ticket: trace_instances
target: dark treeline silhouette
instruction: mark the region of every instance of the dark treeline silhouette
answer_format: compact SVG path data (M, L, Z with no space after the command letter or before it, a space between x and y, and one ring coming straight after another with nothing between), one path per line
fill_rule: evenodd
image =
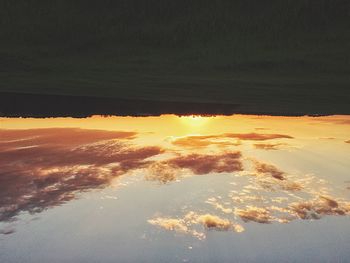
M310 103L315 106L314 110L330 108L340 113L350 101L350 1L346 0L143 0L50 0L0 0L0 91L26 93L108 97L168 101L206 102L243 104L268 113L273 106L280 112L292 107L307 108Z
M215 40L219 38L230 39L249 38L257 40L276 41L285 41L294 38L296 43L301 40L301 34L307 34L327 38L337 33L349 31L349 1L345 0L269 0L265 1L255 0L109 0L94 1L84 0L61 1L57 0L46 1L42 0L2 0L1 11L1 41L13 44L14 41L23 41L27 44L58 45L85 45L102 43L135 44L170 47L174 45L182 45L191 44L195 41L204 41Z
M212 116L215 115L233 115L237 110L237 105L230 104L206 103L167 102L143 100L122 99L108 98L98 98L81 96L50 95L7 93L0 93L0 117L34 117L38 118L49 117L68 117L83 118L95 115L112 116L112 115L123 116L159 116L163 114L174 114L183 116L190 115Z
M33 117L37 118L52 117L66 117L83 118L95 115L110 116L159 116L165 114L173 114L181 116L188 116L193 115L208 116L223 115L244 114L288 116L301 116L305 115L314 116L319 116L337 114L348 114L348 109L347 105L341 105L336 108L327 105L321 107L310 104L303 107L278 107L267 107L260 109L256 109L243 104L213 103L184 102L174 101L166 101L131 99L125 99L79 96L30 94L20 93L0 92L0 117Z

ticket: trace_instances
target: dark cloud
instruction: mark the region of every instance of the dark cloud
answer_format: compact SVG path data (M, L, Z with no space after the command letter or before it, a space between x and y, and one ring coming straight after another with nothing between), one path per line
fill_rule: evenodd
M115 131L93 130L74 128L44 128L40 129L9 130L0 130L0 150L2 151L9 150L15 147L42 146L46 145L51 146L55 145L58 147L71 147L85 144L89 144L105 140L120 139L132 139L136 137L137 133L133 132Z
M157 181L162 183L166 183L177 180L181 175L184 175L182 169L189 169L192 173L197 175L213 173L234 172L243 170L243 165L241 161L241 152L225 152L218 154L198 154L180 155L170 159L162 161L155 162L149 165L147 169L147 174L145 178L148 180Z
M120 163L124 166L129 165L140 159L140 156L145 158L153 156L162 152L162 150L158 147L153 147L137 148L123 142L112 140L114 141L107 141L92 145L88 145L80 147L72 148L46 145L42 146L27 148L19 148L8 151L0 152L0 166L6 166L10 163L13 163L24 166L29 165L31 170L40 169L47 169L51 167L56 167L80 165L90 165L99 166L114 163Z
M0 229L0 234L7 235L9 235L15 233L15 229L11 228L8 228L4 229Z
M225 133L227 134L222 135L229 138L234 138L242 140L255 140L260 141L278 139L293 139L293 137L288 135L280 134L269 134L251 133L241 133L243 134L237 133Z
M291 211L295 213L299 218L304 219L319 219L325 215L347 215L350 211L350 204L347 202L340 202L330 197L321 196L310 201L304 201L293 203L289 207Z
M286 146L288 144L282 143L257 143L259 144L254 144L254 147L258 149L269 150L278 150L282 147Z
M0 151L0 221L11 221L21 212L38 213L48 208L59 205L75 198L76 193L98 188L106 187L112 179L131 170L145 167L151 163L147 158L163 153L162 149L158 147L137 147L124 140L134 138L135 133L117 132L110 132L76 129L36 129L38 130L2 131L1 143L7 146ZM34 147L23 147L24 140L26 145L37 145Z
M350 145L350 140L346 140L345 143L349 143Z
M179 156L172 159L166 161L166 163L172 167L177 168L186 168L191 170L195 174L206 174L214 172L216 173L231 172L239 171L243 170L243 166L241 160L241 152L226 152L219 154L191 154L183 156Z
M254 161L254 164L256 172L260 174L267 174L276 179L281 180L285 180L284 172L278 169L278 168L271 164L263 163L258 161Z

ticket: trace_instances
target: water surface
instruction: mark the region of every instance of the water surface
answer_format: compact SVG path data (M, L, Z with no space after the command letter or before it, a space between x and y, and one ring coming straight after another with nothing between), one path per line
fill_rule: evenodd
M183 117L166 115L158 117L93 117L84 119L62 118L33 119L27 118L0 118L0 262L291 262L348 262L350 243L350 116L308 117L228 116L204 117L197 116Z

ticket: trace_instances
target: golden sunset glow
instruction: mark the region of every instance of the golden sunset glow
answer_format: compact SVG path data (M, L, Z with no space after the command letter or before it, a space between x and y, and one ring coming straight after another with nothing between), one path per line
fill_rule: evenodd
M318 117L282 117L260 116L249 115L219 116L205 117L207 116L187 116L163 115L159 117L107 117L95 116L88 118L79 119L73 118L46 118L42 119L32 118L0 118L0 129L21 129L44 128L50 128L54 127L111 130L124 130L142 132L154 132L159 136L184 136L193 134L202 135L218 134L227 132L242 133L250 132L251 133L276 133L288 134L302 138L309 137L325 138L336 137L345 141L350 139L345 135L350 132L350 117L346 116ZM334 125L342 128L340 129L333 129Z
M200 126L205 124L213 118L214 117L207 117L192 115L194 116L186 116L180 117L181 121L188 125L195 126Z
M344 216L350 214L350 202L347 197L346 183L350 161L350 148L348 143L350 131L350 118L346 116L320 117L277 117L236 115L211 117L197 116L178 117L171 114L158 117L108 117L94 116L86 119L60 118L34 119L0 118L0 222L11 222L20 218L23 213L36 214L75 200L88 193L110 189L126 188L134 182L161 186L179 183L184 187L178 194L187 194L183 189L191 189L190 193L202 193L203 189L211 189L205 195L189 198L175 216L159 211L154 212L154 217L143 219L152 226L179 234L189 235L201 241L207 239L207 231L219 231L242 235L249 229L249 223L268 224L288 223L292 221L321 219L326 216ZM188 178L192 178L192 187L186 188ZM201 203L200 208L193 205L193 201ZM209 184L199 185L212 177ZM110 195L109 200L117 200L116 196ZM134 198L143 194L139 192Z

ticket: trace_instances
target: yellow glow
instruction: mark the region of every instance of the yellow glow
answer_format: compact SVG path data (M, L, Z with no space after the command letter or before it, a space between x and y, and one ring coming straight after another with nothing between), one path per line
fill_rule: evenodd
M208 123L213 117L206 117L193 115L191 116L186 116L180 117L181 121L186 125L193 126L202 126Z
M32 211L33 207L41 211L74 199L77 192L103 188L109 185L116 187L125 186L142 176L147 180L164 184L181 181L189 176L223 174L217 182L229 189L222 188L220 196L207 196L205 203L213 206L213 213L188 212L183 218L158 217L147 222L170 230L187 232L203 240L203 232L196 232L198 228L240 232L245 229L234 220L228 220L216 214L218 210L222 213L240 218L245 222L269 223L278 222L286 223L296 219L314 219L310 213L317 209L319 218L328 215L350 214L350 202L343 201L348 193L349 186L347 182L350 159L350 144L345 142L350 141L350 116L310 117L281 117L242 115L209 117L199 116L180 117L172 115L164 115L157 117L107 117L95 116L83 119L65 118L47 118L43 119L23 118L0 118L0 174L6 184L0 185L0 191L6 198L0 198L8 203L5 211L10 211L8 220L24 211ZM191 184L195 187L193 192L202 192L203 185ZM30 178L40 189L27 187ZM280 213L290 213L288 217L280 216ZM13 197L6 197L10 190ZM271 195L267 191L272 191L277 194ZM40 202L46 198L50 202ZM306 214L305 207L310 207ZM245 206L237 208L240 203ZM227 198L221 200L221 195ZM39 128L53 128L44 130ZM237 175L240 179L234 180Z
M179 142L179 138L184 138L181 142L193 147L198 146L203 150L207 148L209 152L213 147L202 147L205 145L211 145L215 147L237 147L237 142L240 138L228 138L219 136L226 133L242 133L285 134L296 138L290 141L281 140L277 139L269 142L273 146L265 144L265 148L270 147L283 147L290 150L305 147L316 147L328 145L334 157L339 156L348 152L349 144L343 143L350 139L350 116L307 117L309 116L300 117L257 116L251 115L216 116L209 117L205 116L187 116L163 115L158 117L121 117L113 116L109 117L95 116L80 119L74 118L0 118L0 129L26 129L49 128L73 128L90 129L112 131L125 131L138 133L134 141L141 145L159 145L163 147L174 147L174 139ZM242 147L248 147L253 151L257 151L253 141L247 141L243 143ZM204 139L189 138L186 142L186 137L194 136L220 135L216 137ZM269 154L268 151L264 151L258 150L260 154ZM336 138L333 140L327 140L324 138ZM324 141L325 143L320 144L320 140ZM289 158L285 158L286 163Z
M76 119L76 118L0 118L0 129L23 129L46 128L58 127L67 128L73 127L85 129L111 130L126 131L134 131L140 133L147 133L147 137L153 137L157 138L171 136L181 137L193 134L202 135L207 135L225 133L229 132L234 133L277 133L286 134L300 138L318 138L335 137L339 139L349 140L350 128L350 116L310 117L280 117L245 115L223 116L208 117L200 116L184 116L180 117L173 115L164 115L157 117L119 117L115 116L109 117L94 116L89 118ZM335 128L336 126L340 129Z

